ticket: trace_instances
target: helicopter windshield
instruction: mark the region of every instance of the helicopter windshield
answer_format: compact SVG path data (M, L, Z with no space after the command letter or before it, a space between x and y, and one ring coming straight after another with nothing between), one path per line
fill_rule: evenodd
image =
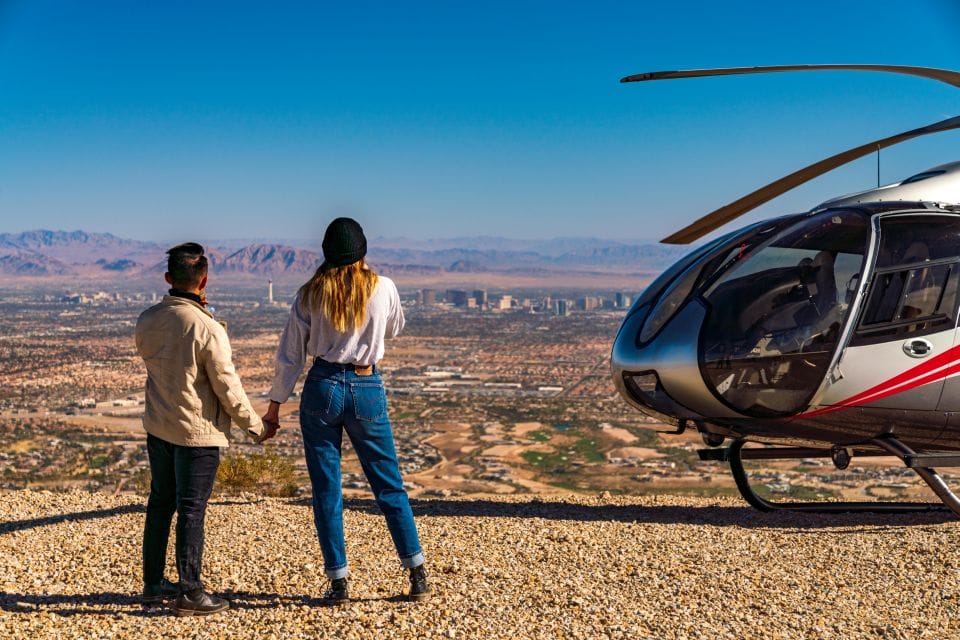
M835 349L858 283L869 235L869 218L857 210L832 210L808 217L782 231L774 239L755 247L734 247L706 284L703 296L709 307L701 339L701 370L706 381L720 399L741 413L758 416L788 415L801 411L819 386Z

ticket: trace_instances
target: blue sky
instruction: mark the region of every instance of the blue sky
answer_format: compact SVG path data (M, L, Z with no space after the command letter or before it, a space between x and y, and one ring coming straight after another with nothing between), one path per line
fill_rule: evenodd
M657 238L773 179L848 147L960 114L960 91L924 79L843 72L716 78L620 85L621 76L650 70L773 64L874 62L960 69L960 4L957 0L643 3L639 2L242 2L0 0L0 232L44 228L107 231L126 237L172 241L184 238L315 238L335 215L357 216L371 236L447 237L481 235L533 238L584 236L623 239ZM829 197L875 185L876 159L866 158L783 196L747 219L805 209ZM880 177L887 183L942 162L960 160L960 132L915 140L883 152Z

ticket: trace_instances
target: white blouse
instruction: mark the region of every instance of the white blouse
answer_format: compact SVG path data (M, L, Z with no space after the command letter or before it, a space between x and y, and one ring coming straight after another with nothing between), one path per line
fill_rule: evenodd
M277 349L275 377L269 395L270 400L282 403L289 398L308 358L319 357L329 362L348 363L364 366L375 364L382 359L384 352L384 339L396 336L403 328L405 321L397 288L391 279L378 275L378 281L367 304L365 320L362 325L344 333L337 330L320 309L305 309L301 304L300 295L295 299Z

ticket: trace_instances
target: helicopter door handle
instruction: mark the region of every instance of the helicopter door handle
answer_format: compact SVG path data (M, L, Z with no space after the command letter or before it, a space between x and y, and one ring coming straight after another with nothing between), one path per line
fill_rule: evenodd
M908 340L903 344L903 350L908 356L916 358L922 358L928 356L933 350L933 346L931 342L925 339L919 338Z

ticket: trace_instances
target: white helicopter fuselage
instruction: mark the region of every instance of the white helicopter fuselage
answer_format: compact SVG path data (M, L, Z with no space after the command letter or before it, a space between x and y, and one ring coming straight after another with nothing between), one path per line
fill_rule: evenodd
M809 212L754 224L704 245L669 269L641 295L623 322L611 358L615 385L631 404L673 427L680 422L693 423L704 433L750 440L812 444L854 444L892 433L910 446L960 449L960 330L956 327L960 300L960 206L960 166L960 162L938 166L899 183L826 202Z

